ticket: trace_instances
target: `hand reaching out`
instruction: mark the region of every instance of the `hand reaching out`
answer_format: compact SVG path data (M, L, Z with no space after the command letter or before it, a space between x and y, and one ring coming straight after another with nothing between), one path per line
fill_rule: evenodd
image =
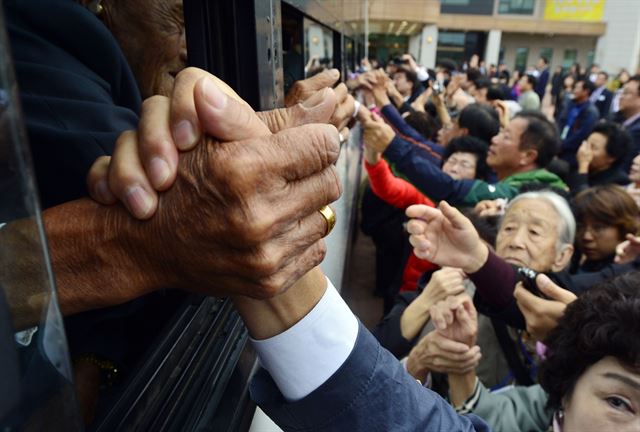
M619 244L616 248L616 255L614 261L618 264L622 264L630 262L636 259L640 254L640 237L632 234L627 234L626 240Z
M567 305L572 302L577 298L575 294L556 285L545 274L539 274L536 279L536 283L539 290L550 299L544 299L533 294L524 288L521 282L518 283L514 291L514 296L520 309L524 315L527 327L527 331L538 341L544 341L551 330L556 327L559 319L563 316Z
M406 213L408 217L413 218L409 222L407 227L410 234L410 242L414 248L414 253L420 258L425 259L442 266L447 266L460 268L468 274L477 271L486 261L488 254L488 248L481 240L472 223L455 208L442 201L437 209L422 205L414 205L407 208Z

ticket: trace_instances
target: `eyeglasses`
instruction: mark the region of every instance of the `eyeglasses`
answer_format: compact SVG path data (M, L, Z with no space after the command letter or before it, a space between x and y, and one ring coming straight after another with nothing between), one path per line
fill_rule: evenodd
M444 163L448 165L454 167L454 166L458 166L463 169L468 170L475 169L475 165L472 163L466 160L458 160L453 157L449 157Z

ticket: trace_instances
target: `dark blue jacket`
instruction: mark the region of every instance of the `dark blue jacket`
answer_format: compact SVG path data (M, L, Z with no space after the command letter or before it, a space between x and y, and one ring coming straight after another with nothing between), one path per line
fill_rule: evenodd
M393 104L388 104L380 110L383 116L391 125L402 138L424 148L432 156L432 160L437 163L442 161L442 156L445 148L429 140L418 132L411 126L407 123L400 113Z
M541 72L536 84L535 91L538 95L540 99L541 103L543 99L549 79L549 68L547 67Z
M5 15L28 136L42 204L45 208L88 195L85 186L87 171L98 156L112 154L116 139L122 131L137 128L141 97L135 78L115 39L103 23L85 8L73 0L8 0L4 2Z
M576 154L579 147L585 139L586 140L594 126L599 119L599 112L591 102L587 100L583 105L578 106L572 102L568 108L560 121L560 132L564 135L565 128L568 128L566 134L563 138L559 157L568 162L572 169L576 169L577 165ZM571 120L573 110L580 110L573 122Z
M435 393L425 388L409 375L399 361L381 346L361 323L354 350L338 371L316 390L299 401L287 402L268 373L263 369L259 370L253 378L251 385L251 396L273 421L285 431L395 431L432 431L436 432L483 431L490 430L484 421L473 415L459 416L448 403Z

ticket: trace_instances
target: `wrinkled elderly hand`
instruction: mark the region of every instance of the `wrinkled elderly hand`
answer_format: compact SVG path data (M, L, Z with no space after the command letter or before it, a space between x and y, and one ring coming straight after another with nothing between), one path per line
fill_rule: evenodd
M156 216L143 223L126 218L114 206L104 210L114 213L114 232L128 232L133 239L129 247L143 274L151 275L150 287L174 287L215 295L241 294L257 298L270 297L286 289L323 259L325 248L322 238L327 224L317 209L339 198L340 188L334 163L338 156L339 140L337 130L331 125L305 125L273 134L248 106L224 94L212 80L199 79L192 90L192 102L199 124L206 134L194 150L180 155L175 183L172 188L160 196ZM125 132L118 140L112 163L115 177L125 178L128 171L143 179L144 173L137 149L139 136L154 134L145 127L153 127L161 136L169 131L169 101L156 96L143 110L139 133ZM133 202L143 201L134 185L116 194L133 197ZM222 142L218 142L210 136L217 136Z
M389 145L395 136L394 130L378 115L361 106L357 116L363 126L363 142L366 148L377 153L383 153Z
M545 274L539 274L536 279L537 288L550 299L544 299L533 294L524 288L521 282L518 283L514 291L514 296L517 302L519 308L522 312L526 322L527 331L538 341L544 341L551 330L556 327L559 319L563 316L567 305L577 299L576 295L571 292L561 288L555 284Z
M454 296L450 296L431 307L430 312L433 321L437 331L447 338L451 340L463 343L469 346L473 346L476 341L478 329L477 318L477 312L470 297L465 293Z
M215 118L209 119L208 132L215 131L214 136L223 141L240 140L309 123L327 123L336 113L336 93L326 87L310 93L310 97L302 103L296 104L289 108L270 111L256 115L242 99L223 82L205 71L194 68L188 68L178 74L171 98L155 96L146 100L143 104L137 133L134 137L130 134L120 140L128 143L126 152L120 147L116 149L114 157L100 157L93 165L87 178L87 188L92 198L103 204L112 204L119 199L136 218L147 219L155 213L158 201L156 191L166 191L175 181L179 150L189 151L198 143L205 128L195 109L194 96L197 87L201 93L215 104L225 104L228 98L245 106L246 110L230 110L237 106L233 104L225 113L224 122ZM318 79L315 83L331 82L327 76L320 74L325 81ZM304 80L308 84L305 88L310 89L309 80ZM123 153L124 157L115 157Z
M422 205L414 205L407 208L406 213L410 220L407 227L410 234L410 242L414 248L414 253L420 258L428 260L439 265L461 268L466 274L473 273L480 269L487 259L488 251L487 247L481 240L472 223L456 209L442 200L437 209Z
M446 267L434 272L424 290L420 295L428 299L430 303L434 305L450 296L454 296L463 292L464 292L464 282L465 276L461 269L450 267Z
M474 212L480 216L480 217L499 216L504 214L506 209L507 200L503 198L501 198L494 200L485 200L478 202L474 208Z
M432 331L422 338L418 344L411 351L407 360L407 371L415 378L423 381L429 372L463 374L473 370L476 368L481 358L480 348L477 346L470 347L463 343L448 339L440 333L436 331Z
M640 237L636 236L632 234L627 234L626 240L619 244L616 248L616 255L614 259L615 263L622 264L630 262L635 260L640 254Z
M302 104L324 89L333 86L341 75L337 69L330 69L322 72L310 78L295 82L285 97L285 106L289 108L293 107L297 104ZM332 124L339 130L347 126L351 119L355 108L355 100L349 93L346 85L342 82L332 90L335 94L336 103L334 111L330 118L329 123ZM275 127L270 127L271 131L282 130L282 124ZM274 110L276 113L282 110ZM267 124L273 123L270 120ZM272 116L275 114L268 114Z

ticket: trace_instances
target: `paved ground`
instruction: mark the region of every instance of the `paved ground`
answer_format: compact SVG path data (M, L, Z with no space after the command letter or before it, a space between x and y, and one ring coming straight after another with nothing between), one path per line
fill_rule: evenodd
M371 328L381 319L383 310L383 303L382 298L378 298L373 295L375 284L375 249L372 240L359 231L351 253L350 269L345 278L345 282L343 286L342 295L347 303L367 328Z

